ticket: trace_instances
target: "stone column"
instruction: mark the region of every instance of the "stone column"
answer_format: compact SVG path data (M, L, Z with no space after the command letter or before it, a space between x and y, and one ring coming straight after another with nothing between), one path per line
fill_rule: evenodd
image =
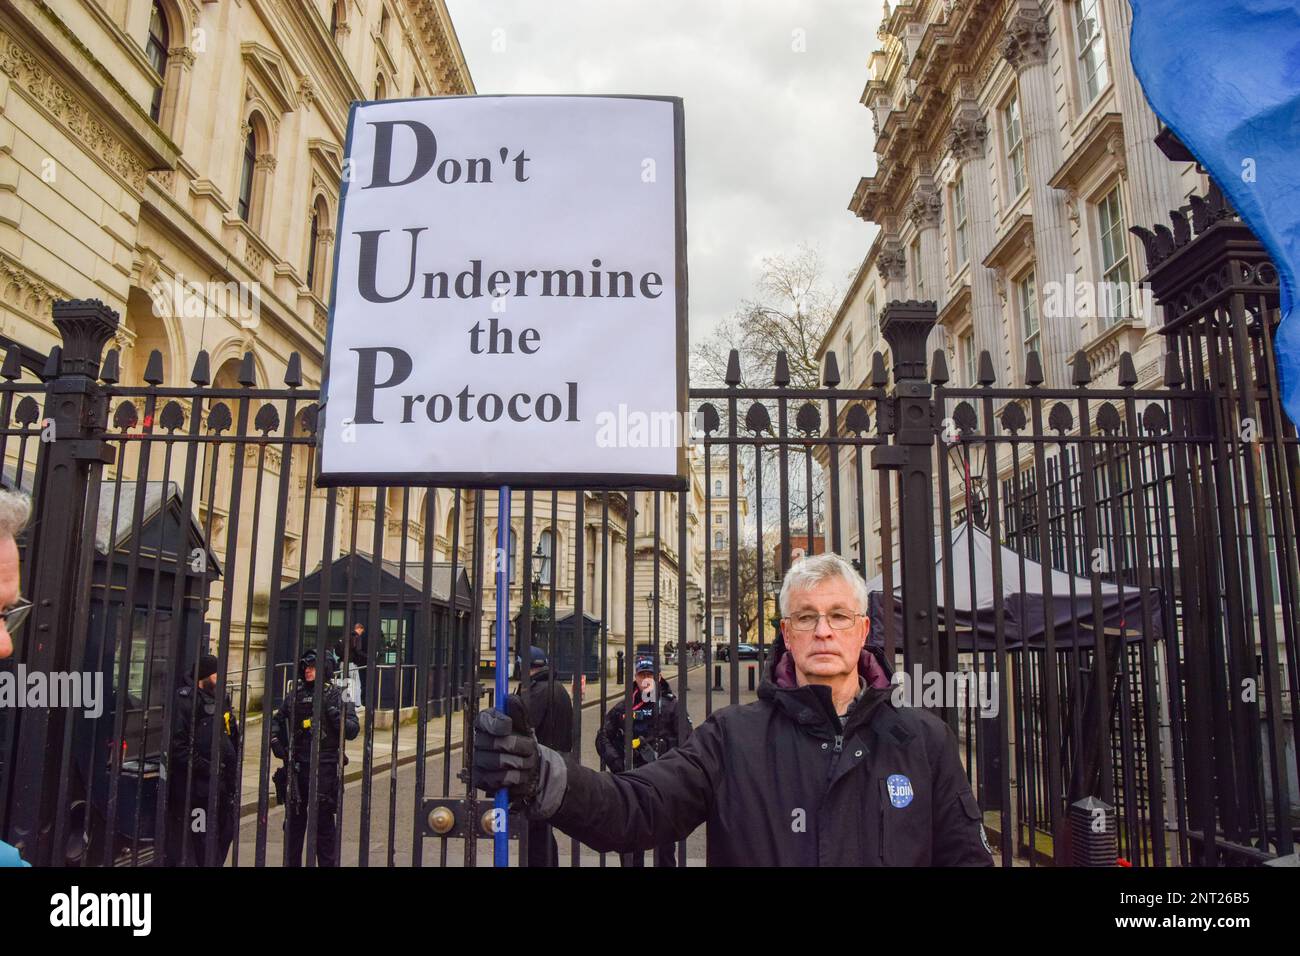
M924 177L914 192L907 211L909 216L917 230L919 243L922 292L917 298L938 304L942 302L945 285L943 265L943 256L939 225L942 214L943 204L938 192L928 177ZM936 349L947 349L947 330L936 323L929 334L926 344L927 368L930 357Z
M1009 385L1012 381L1011 370L1005 366L1005 351L1001 346L1001 312L994 271L984 266L982 261L995 245L992 200L986 163L987 123L974 101L967 100L957 108L949 135L948 146L960 165L966 206L972 320L976 350L989 350L993 357L999 385Z
M1019 0L1006 26L1001 52L1018 73L1018 90L1027 175L1032 204L1037 283L1041 290L1049 281L1065 284L1073 269L1067 201L1065 195L1048 184L1061 162L1060 145L1057 139L1055 102L1048 63L1049 25L1036 0ZM1042 363L1047 387L1068 386L1070 360L1083 342L1078 322L1060 320L1042 323L1043 348Z
M1128 185L1125 211L1129 226L1140 225L1148 228L1157 223L1168 226L1169 212L1179 204L1175 164L1169 161L1154 143L1159 124L1131 67L1129 38L1132 24L1130 0L1103 0L1103 15L1107 29L1107 63L1113 74L1116 98L1123 121L1126 176ZM1134 267L1134 278L1141 274L1141 267Z
M906 258L903 250L897 239L889 239L882 245L882 250L877 257L877 269L885 284L885 303L893 301L905 301L908 297L906 286Z

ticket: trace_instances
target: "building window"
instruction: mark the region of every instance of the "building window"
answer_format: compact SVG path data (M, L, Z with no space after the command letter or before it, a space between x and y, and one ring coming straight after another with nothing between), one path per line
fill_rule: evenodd
M162 81L154 92L150 108L150 118L157 123L160 118L168 59L169 39L169 32L166 19L159 3L155 0L152 7L146 51L149 62Z
M1017 96L1013 95L1002 110L1003 128L1008 169L1009 200L1018 196L1025 190L1025 157L1020 110Z
M853 348L851 335L846 333L843 346L844 356L844 376L850 387L853 383Z
M973 329L962 334L959 340L962 361L964 362L966 383L967 387L972 387L976 386L977 367Z
M1100 23L1097 0L1077 0L1074 5L1074 18L1076 54L1083 105L1090 104L1108 83L1105 42Z
M912 243L910 249L912 262L911 266L916 300L923 300L925 292L924 279L921 267L921 250L919 236Z
M316 263L319 253L319 244L320 218L317 211L313 210L310 223L309 242L306 282L309 289L316 293L315 279L316 275Z
M245 223L251 224L251 215L256 159L256 139L255 132L250 129L245 141L242 163L241 182L238 201L238 214Z
M723 535L721 531L715 532L714 539L714 547L716 550L720 550L724 547L723 540Z
M966 201L963 178L959 173L951 190L952 208L952 215L954 226L954 273L968 262L968 227Z
M723 492L722 491L722 483L720 479L714 481L713 495L717 496L721 496Z
M512 527L507 530L507 583L512 585L515 581L517 558L517 545L516 536Z
M1130 315L1131 302L1130 297L1131 276L1126 240L1127 236L1120 193L1120 188L1117 184L1097 205L1097 215L1102 271L1102 286L1098 299L1103 329Z
M387 7L382 7L380 18L379 33L382 40L391 46L389 34L390 22L391 18Z
M720 573L714 578L713 585L713 593L715 597L722 597L726 595L727 591L727 579Z
M1040 325L1036 289L1036 278L1032 270L1016 283L1018 309L1025 353L1040 350Z
M554 549L554 535L550 528L542 531L539 540L539 548L543 556L538 580L543 584L552 584L552 557Z
M374 100L381 100L386 98L386 80L381 72L376 78L374 90Z
M874 345L879 335L878 324L878 316L874 299L868 299L866 305L866 313L867 341L870 345Z
M714 637L720 637L724 635L724 616L720 615L714 615Z
M340 26L340 7L344 0L331 0L330 27L331 36L337 39L339 24Z
M723 521L723 516L720 514L715 515L715 525L721 525Z

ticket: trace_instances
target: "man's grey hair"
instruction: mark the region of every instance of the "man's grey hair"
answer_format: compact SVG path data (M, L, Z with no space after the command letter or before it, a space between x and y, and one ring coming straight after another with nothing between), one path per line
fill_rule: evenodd
M0 488L0 540L7 538L16 538L26 525L30 517L31 505L30 498L25 494Z
M859 612L865 614L868 610L869 591L863 578L851 564L838 554L829 552L800 559L793 563L782 584L779 596L779 602L782 616L788 614L790 597L793 591L807 590L830 579L840 577L850 584L853 589Z

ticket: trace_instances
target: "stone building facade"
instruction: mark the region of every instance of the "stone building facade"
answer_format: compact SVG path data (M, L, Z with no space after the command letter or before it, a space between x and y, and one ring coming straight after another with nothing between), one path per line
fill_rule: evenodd
M1162 345L1150 300L1138 283L1145 269L1140 244L1127 228L1166 222L1170 211L1207 185L1192 163L1173 164L1153 142L1160 129L1129 63L1128 39L1132 15L1128 0L915 0L886 4L861 101L870 111L875 132L875 172L859 181L848 208L879 228L820 348L836 354L845 387L865 385L873 352L889 353L880 333L880 316L890 300L934 300L939 318L929 348L946 352L951 386L969 386L978 382L980 354L989 352L997 385L1024 385L1026 354L1038 351L1047 387L1069 386L1072 356L1083 350L1094 382L1114 384L1120 353L1131 352L1142 388L1159 382ZM880 572L878 475L872 472L859 490L846 469L839 517L847 548L858 554L857 495L863 495L866 517L865 574ZM998 461L998 475L1005 479L1009 461Z

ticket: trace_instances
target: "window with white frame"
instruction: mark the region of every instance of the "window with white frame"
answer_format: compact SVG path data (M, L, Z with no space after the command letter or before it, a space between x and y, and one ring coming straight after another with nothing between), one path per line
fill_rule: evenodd
M553 555L554 551L554 534L550 529L546 529L541 532L539 540L539 549L543 557L538 577L541 584L552 584Z
M1097 296L1097 304L1103 329L1129 316L1131 308L1131 273L1127 243L1127 233L1119 185L1117 184L1096 206L1102 277L1102 284Z
M912 243L910 249L912 262L911 266L916 300L923 300L925 292L924 277L921 265L921 250L919 236Z
M878 324L878 318L875 300L869 298L866 303L866 340L869 345L874 345L879 335Z
M952 186L951 193L953 227L954 273L968 262L968 227L966 201L963 176L959 173Z
M1016 282L1016 297L1023 343L1026 356L1031 351L1039 351L1041 356L1041 332L1036 289L1035 271L1031 270Z
M724 636L724 617L721 615L714 615L714 636L719 637Z
M967 387L972 387L976 384L977 370L974 335L972 329L960 335L959 343L961 357L965 367L965 382Z
M1008 184L1008 200L1016 198L1025 188L1025 156L1020 109L1017 95L1013 94L1002 109L1003 133L1006 152Z
M1074 17L1075 49L1082 106L1090 104L1108 83L1108 73L1105 43L1098 10L1098 0L1077 0L1074 4Z

